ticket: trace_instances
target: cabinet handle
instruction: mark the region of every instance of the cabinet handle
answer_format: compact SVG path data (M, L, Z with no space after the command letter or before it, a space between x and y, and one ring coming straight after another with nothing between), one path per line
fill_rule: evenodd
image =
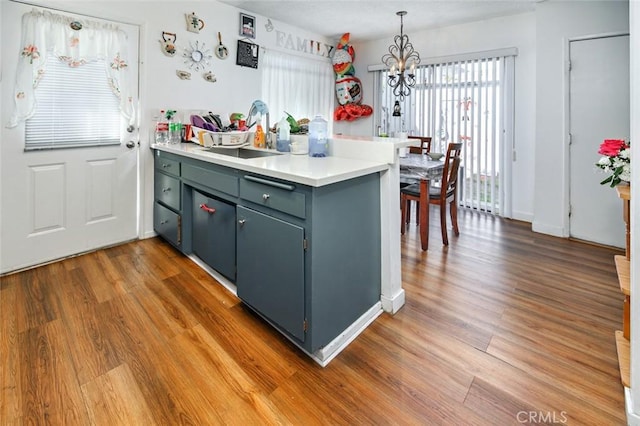
M238 219L238 223L241 227L245 224L246 220L244 219L240 219L239 221Z
M165 188L162 188L162 192L167 192L171 190L171 188L169 187Z
M266 201L270 198L270 195L266 193L265 192L262 196L263 200Z
M256 177L248 175L244 175L244 179L254 182L259 183L286 190L291 191L295 190L295 186L294 185L286 184Z
M164 224L168 223L168 220L161 220L160 225L164 225Z
M204 204L200 204L199 208L210 214L214 214L216 211L216 209L214 208L212 208L203 203Z
M162 166L163 168L167 168L171 166L171 164L165 163L163 163Z

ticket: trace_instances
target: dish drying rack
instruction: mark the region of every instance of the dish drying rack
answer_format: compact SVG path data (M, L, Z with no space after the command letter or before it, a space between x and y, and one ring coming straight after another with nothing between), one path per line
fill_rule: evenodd
M248 137L251 132L245 131L216 132L192 126L194 136L192 139L193 142L205 147L220 146L238 147L247 144Z

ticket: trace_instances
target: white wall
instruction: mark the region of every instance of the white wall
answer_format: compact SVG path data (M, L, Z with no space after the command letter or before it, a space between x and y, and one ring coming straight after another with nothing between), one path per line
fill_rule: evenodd
M141 125L140 129L141 153L141 174L142 236L153 235L153 159L149 144L153 116L161 109L173 109L186 112L192 110L213 111L217 113L242 112L246 115L253 101L261 98L261 70L236 65L236 40L244 38L239 35L239 9L212 0L187 2L177 1L58 1L32 0L37 4L67 12L82 14L140 25L140 73ZM264 57L264 48L278 50L297 55L317 57L323 55L323 44L334 46L334 42L307 31L271 19L275 29L269 33L266 29L267 17L249 13L256 18L256 38L251 40L261 46L260 57ZM182 56L183 48L189 46L189 41L205 43L205 48L214 48L218 43L217 32L222 33L222 40L229 50L229 57L224 60L213 57L208 69L217 76L217 83L209 83L202 78L203 73L189 70ZM165 56L159 47L163 31L176 33L178 51L174 57ZM199 34L186 31L185 13L195 12L206 24ZM8 93L12 93L11 83L15 70L2 70L12 78L3 78L2 87ZM322 42L319 50L305 52L301 45L307 46L311 40ZM175 70L186 70L192 72L191 80L179 80ZM19 51L6 48L3 43L2 64L8 55L17 55ZM283 32L286 40L290 35L295 49L283 42ZM23 143L23 141L9 141L3 133L2 143ZM20 21L21 16L2 18ZM3 38L20 37L16 35L3 34ZM0 117L4 126L7 117ZM1 0L0 6L7 1Z
M535 12L511 16L408 34L410 40L423 59L427 58L474 52L511 47L517 47L519 52L515 62L515 147L517 155L516 160L513 164L513 217L520 220L533 221L533 209L535 126L535 102L536 98L535 83L536 56L535 35ZM373 73L367 73L367 66L381 64L381 57L392 42L392 37L361 44L353 44L356 51L355 67L357 76L362 80L364 94L363 103L373 106ZM362 135L372 135L374 126L371 117L350 122L339 122L334 124L334 130L345 134ZM409 14L405 17L406 21L420 18Z
M625 2L541 2L537 6L536 33L537 63L535 84L537 93L536 116L537 121L536 130L535 177L536 175L533 230L564 237L569 236L568 221L568 148L566 138L568 131L565 127L565 77L566 47L571 38L619 32L625 32L629 30L628 12L629 4Z
M513 166L513 218L533 222L533 230L566 237L565 163L563 101L563 50L568 38L587 35L628 30L628 2L540 2L535 12L408 34L422 58L442 56L517 46L519 52L516 62L515 148L517 156ZM140 1L65 2L43 1L39 3L65 10L133 23L141 25L141 132L143 235L152 233L152 157L148 149L149 129L153 112L163 108L182 110L196 109L247 112L252 101L260 97L260 70L235 66L236 41L238 37L238 9L211 0L206 2ZM179 80L175 74L176 69L185 69L180 53L171 59L161 53L159 41L162 31L176 32L178 47L184 47L189 40L200 40L212 47L217 43L216 34L221 31L224 43L230 48L229 58L223 61L213 57L211 69L218 78L218 83L207 83L196 72L190 81ZM363 81L364 103L372 105L373 79L366 66L381 63L380 58L392 40L386 38L376 41L354 45L356 75ZM369 118L348 123L340 122L333 127L336 132L355 135L372 135L373 121ZM265 28L266 17L256 16L257 44L277 49L276 31L268 33ZM271 19L277 29L293 35L294 39L328 41L320 37ZM205 27L199 35L186 32L184 14L194 11L205 21ZM3 70L2 89L7 83L7 70ZM14 54L3 47L2 59ZM406 19L420 19L409 14Z

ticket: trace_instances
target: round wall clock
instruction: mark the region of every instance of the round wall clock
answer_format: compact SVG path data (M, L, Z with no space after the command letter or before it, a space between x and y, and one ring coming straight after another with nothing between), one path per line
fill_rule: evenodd
M209 65L212 58L211 50L205 48L205 44L194 41L196 43L190 42L188 47L185 48L183 55L185 59L185 64L190 68L196 71L200 71L205 69Z

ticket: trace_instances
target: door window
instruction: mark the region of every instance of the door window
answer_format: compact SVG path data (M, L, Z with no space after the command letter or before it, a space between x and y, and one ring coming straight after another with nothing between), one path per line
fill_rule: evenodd
M99 59L78 67L71 67L49 53L46 63L46 72L35 90L35 98L38 106L34 115L26 121L25 150L120 144L120 122L119 101L109 86L105 70L105 59Z

